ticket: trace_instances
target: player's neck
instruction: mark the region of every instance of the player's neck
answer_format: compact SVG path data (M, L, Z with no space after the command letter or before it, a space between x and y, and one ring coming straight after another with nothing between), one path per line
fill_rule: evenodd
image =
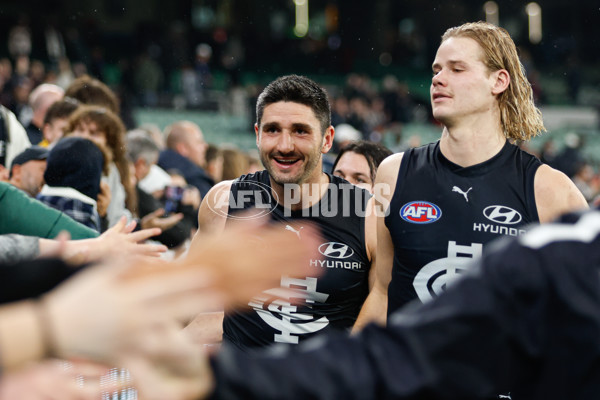
M271 179L271 188L280 205L291 210L299 210L311 207L318 203L326 192L330 182L328 174L323 173L319 168L319 173L313 178L298 184L290 184L282 185L275 182Z
M475 165L486 161L492 158L501 150L507 140L499 127L495 129L491 127L471 127L455 127L451 128L445 127L440 140L440 150L445 157L452 162L463 167Z

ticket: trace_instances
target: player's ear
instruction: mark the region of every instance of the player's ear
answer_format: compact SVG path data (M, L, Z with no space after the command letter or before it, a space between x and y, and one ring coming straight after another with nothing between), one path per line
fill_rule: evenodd
M258 147L259 141L259 135L260 137L259 131L259 127L257 123L256 124L255 122L254 127L256 138L256 143Z
M507 90L511 80L510 75L505 69L501 69L494 72L492 76L494 80L492 90L492 94L498 95Z
M335 129L331 125L325 130L324 135L323 142L321 150L321 153L324 154L328 152L331 148L333 144L333 140L335 133Z

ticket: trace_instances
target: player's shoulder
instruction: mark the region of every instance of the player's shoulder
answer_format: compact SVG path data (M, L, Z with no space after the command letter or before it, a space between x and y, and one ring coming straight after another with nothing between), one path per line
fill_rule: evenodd
M404 156L404 152L399 153L395 153L387 157L382 161L377 170L377 180L380 182L387 182L389 179L394 181L397 176L402 160Z
M543 163L537 170L535 175L534 182L535 197L536 205L541 222L548 222L555 219L562 214L569 212L588 208L587 202L579 190L570 178L562 172L551 167Z
M221 195L223 193L230 191L234 180L225 180L227 181L222 181L214 185L204 197L202 202L215 202L217 196Z

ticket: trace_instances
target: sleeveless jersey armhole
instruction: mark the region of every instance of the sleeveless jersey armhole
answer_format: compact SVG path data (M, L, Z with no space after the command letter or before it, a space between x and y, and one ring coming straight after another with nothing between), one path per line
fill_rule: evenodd
M394 192L390 198L388 207L386 211L385 224L389 229L389 217L391 210L393 204L397 201L397 197L402 193L406 175L408 168L408 164L411 158L415 148L411 148L403 154L396 181Z
M535 188L534 186L535 176L538 169L542 164L537 158L532 158L530 165L527 166L527 170L525 176L525 192L528 212L529 212L534 221L539 222L539 216L538 214L535 196Z

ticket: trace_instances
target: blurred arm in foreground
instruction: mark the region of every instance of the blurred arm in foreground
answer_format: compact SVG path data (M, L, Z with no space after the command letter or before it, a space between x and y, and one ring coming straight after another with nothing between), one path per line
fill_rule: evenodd
M247 302L250 297L279 281L281 274L302 275L307 273L308 259L314 256L319 243L317 238L299 243L292 237L280 234L282 229L253 222L228 230L226 237L218 235L207 237L181 261L169 262L119 254L79 273L37 301L29 300L8 304L0 308L0 360L3 370L9 371L23 366L27 363L49 357L84 358L112 365L119 365L136 371L140 376L140 395L147 399L183 399L188 394L206 390L204 380L198 379L190 380L184 371L201 371L206 362L199 350L182 332L176 321L191 318L201 308L212 309L223 304L230 306ZM144 383L153 381L142 378L157 369L167 377L158 388L147 389ZM264 239L265 246L259 246L249 238L258 231ZM167 392L161 391L162 386L169 387ZM176 366L171 372L168 366ZM180 381L181 373L186 379Z

